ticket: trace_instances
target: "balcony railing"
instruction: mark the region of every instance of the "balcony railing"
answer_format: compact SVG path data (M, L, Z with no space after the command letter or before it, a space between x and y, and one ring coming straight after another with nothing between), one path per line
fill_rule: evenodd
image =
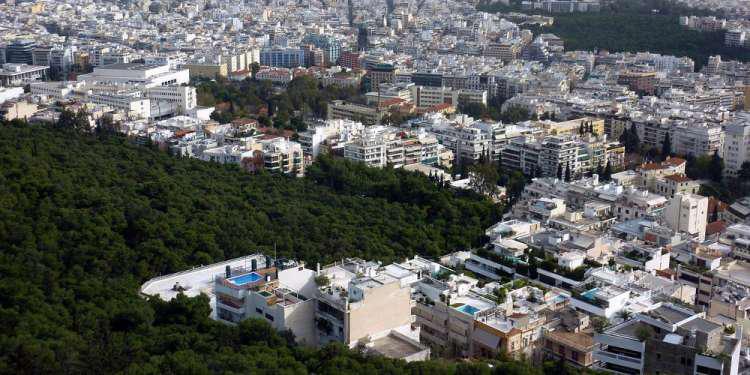
M632 363L636 365L640 366L642 363L641 359L613 353L599 350L594 352L594 357L602 357L619 360Z

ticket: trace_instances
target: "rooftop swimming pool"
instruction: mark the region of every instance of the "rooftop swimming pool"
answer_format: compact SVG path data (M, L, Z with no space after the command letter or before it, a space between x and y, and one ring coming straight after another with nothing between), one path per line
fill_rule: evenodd
M229 278L228 281L238 286L241 286L247 284L256 282L264 278L259 274L255 272L251 272L251 273Z
M466 304L463 305L455 308L459 311L473 316L474 315L481 310L473 306Z
M582 293L581 292L581 296L587 299L592 300L593 300L597 292L598 288L594 288Z

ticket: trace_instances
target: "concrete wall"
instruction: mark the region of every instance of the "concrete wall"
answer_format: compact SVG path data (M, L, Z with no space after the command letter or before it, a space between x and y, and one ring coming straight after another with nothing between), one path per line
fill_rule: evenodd
M364 300L357 304L351 306L348 322L347 344L353 344L369 335L375 335L411 323L411 309L410 288L401 288L399 282L395 282L366 291Z

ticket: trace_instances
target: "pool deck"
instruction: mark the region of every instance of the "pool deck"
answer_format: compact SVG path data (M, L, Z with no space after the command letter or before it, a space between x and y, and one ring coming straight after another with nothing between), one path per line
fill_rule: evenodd
M161 299L168 301L174 298L178 293L172 289L175 283L178 283L183 287L188 289L183 292L186 296L193 297L202 293L207 294L213 301L214 297L213 288L214 277L217 275L223 275L227 265L233 268L246 266L249 261L249 257L241 257L218 263L198 267L188 270L172 274L157 277L147 281L141 287L140 292L145 295L152 296L158 295Z

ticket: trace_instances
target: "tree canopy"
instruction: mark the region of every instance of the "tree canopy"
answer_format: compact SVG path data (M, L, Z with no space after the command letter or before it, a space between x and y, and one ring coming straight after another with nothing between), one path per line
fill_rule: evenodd
M351 256L390 261L417 253L433 257L458 248L466 248L482 242L484 229L500 217L499 207L473 193L455 193L436 185L425 176L392 169L379 170L325 157L310 169L310 177L301 179L267 174L249 175L236 166L172 157L156 149L133 145L125 138L109 134L86 133L16 122L0 125L0 317L5 329L0 335L0 373L142 373L146 374L259 373L454 373L465 365L436 362L408 365L402 362L363 356L335 345L318 351L290 345L287 336L275 334L265 323L250 321L233 328L208 319L208 299L180 297L168 303L158 300L147 301L138 295L140 283L154 276L258 251L270 251L276 243L279 255L305 260L310 264ZM490 369L483 364L475 371L490 373Z

